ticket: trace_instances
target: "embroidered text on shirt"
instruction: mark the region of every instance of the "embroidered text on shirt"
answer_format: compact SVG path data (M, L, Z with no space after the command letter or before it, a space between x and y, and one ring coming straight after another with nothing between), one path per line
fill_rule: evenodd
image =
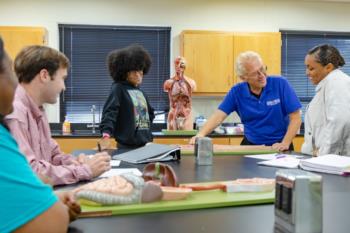
M266 103L267 106L271 106L276 105L280 103L280 99L279 98L274 100L268 101Z

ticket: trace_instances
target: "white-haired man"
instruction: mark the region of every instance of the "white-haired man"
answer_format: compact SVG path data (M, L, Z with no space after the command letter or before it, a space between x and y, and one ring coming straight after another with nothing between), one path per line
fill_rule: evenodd
M236 111L244 125L244 138L240 145L268 145L279 151L293 150L293 146L292 141L296 134L301 124L301 116L300 112L301 104L295 92L286 79L280 76L266 76L266 68L259 54L252 51L247 51L238 56L236 64L237 75L243 82L233 86L217 109L198 134L191 139L190 143L194 143L196 137L202 137L208 134L222 122L231 113Z

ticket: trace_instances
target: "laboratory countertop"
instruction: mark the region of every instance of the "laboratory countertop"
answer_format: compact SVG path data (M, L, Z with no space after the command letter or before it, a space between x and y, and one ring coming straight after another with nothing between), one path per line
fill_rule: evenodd
M51 133L54 138L72 138L81 137L85 138L93 137L91 138L101 137L101 133L99 131L94 133L90 130L79 130L68 134L64 133L63 134L61 130L51 130ZM162 137L167 138L185 138L192 137L189 135L167 135L160 131L156 132L152 132L153 136L158 138ZM233 134L221 134L213 133L208 135L210 137L239 137L243 136L243 133Z
M54 138L92 138L101 137L101 134L97 124L93 133L93 129L89 128L90 124L73 124L72 133L67 134L62 132L62 123L50 123L51 133ZM179 134L163 134L162 129L166 128L166 124L153 124L152 129L152 133L154 137L161 138L187 138L193 136L186 134L183 135ZM241 137L245 134L241 132L230 134L225 133L221 134L213 132L207 136L212 137ZM304 136L303 128L296 136Z

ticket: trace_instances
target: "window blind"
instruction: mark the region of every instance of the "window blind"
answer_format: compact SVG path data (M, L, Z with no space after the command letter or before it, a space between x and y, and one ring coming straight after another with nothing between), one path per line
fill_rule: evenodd
M344 58L346 63L341 69L346 73L350 75L350 33L346 33L313 31L301 31L281 30L282 36L282 75L286 77L289 81L296 92L296 93L303 105L302 110L304 116L306 106L312 99L315 93L315 86L310 82L305 73L306 67L305 69L304 60L307 53L312 47L321 44L330 44L336 47Z
M71 25L63 24L59 25L60 50L70 59L71 65L68 76L65 82L66 86L66 90L61 94L60 103L60 120L63 121L66 115L71 123L87 123L92 122L92 116L91 111L93 104L96 108L96 122L100 122L103 106L109 93L111 85L113 80L110 78L106 62L107 56L110 51L128 46L132 44L137 44L141 45L150 53L152 60L152 65L148 74L144 76L143 82L140 88L145 91L150 100L151 104L156 111L163 111L169 108L168 98L166 93L163 92L163 82L170 77L170 27L153 27L119 26Z

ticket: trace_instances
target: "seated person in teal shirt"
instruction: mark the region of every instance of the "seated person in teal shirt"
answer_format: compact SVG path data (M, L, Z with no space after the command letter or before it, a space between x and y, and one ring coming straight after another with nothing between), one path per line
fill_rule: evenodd
M14 96L14 92L17 85L17 81L11 68L11 62L4 50L2 40L0 37L0 137L0 186L1 188L0 197L2 205L0 209L0 233L15 232L21 233L62 232L66 232L69 224L69 212L73 218L79 212L80 208L75 202L73 196L69 193L65 192L59 193L57 197L50 186L44 184L33 172L24 155L21 154L16 142L10 134L3 124L3 117L12 112L13 108L12 103ZM61 201L57 200L59 196Z

